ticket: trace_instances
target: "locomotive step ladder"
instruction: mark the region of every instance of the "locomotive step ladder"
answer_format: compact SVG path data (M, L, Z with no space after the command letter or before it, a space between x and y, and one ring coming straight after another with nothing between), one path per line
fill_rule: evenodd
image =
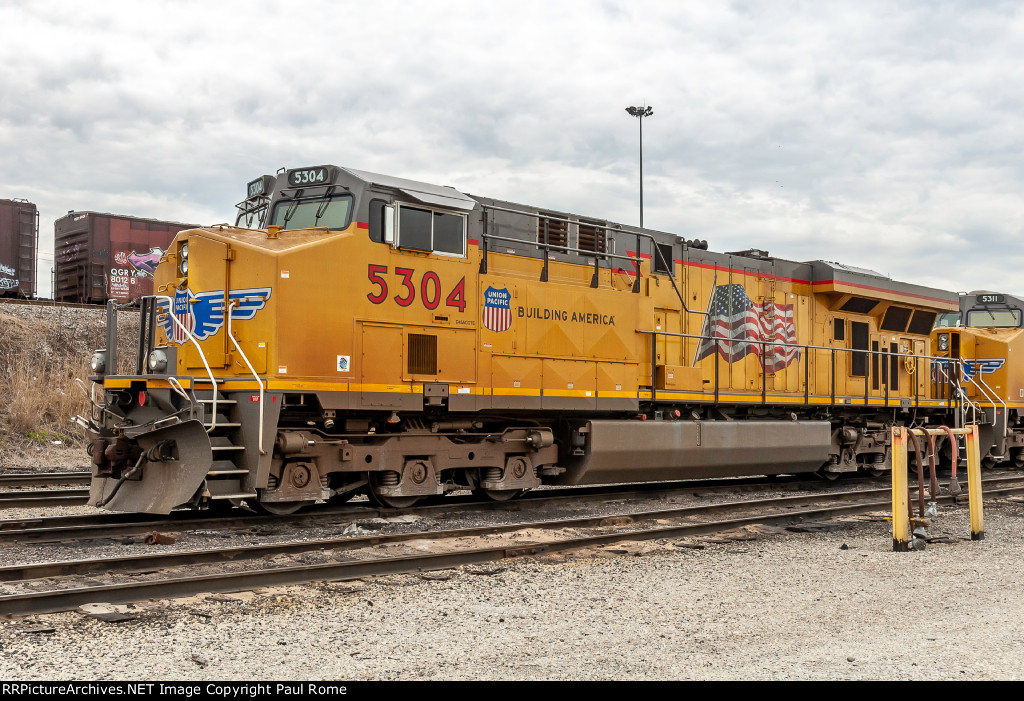
M245 450L238 413L238 400L227 398L218 390L197 389L197 401L204 407L204 424L209 433L214 460L206 478L206 488L211 501L221 500L255 498L257 494L245 488L250 471L244 466L244 454ZM215 422L212 413L214 403L212 391L216 391L216 407L217 413Z

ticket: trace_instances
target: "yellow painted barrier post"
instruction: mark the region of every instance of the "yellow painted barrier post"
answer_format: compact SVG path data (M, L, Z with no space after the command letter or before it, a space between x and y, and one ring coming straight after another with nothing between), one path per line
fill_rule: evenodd
M909 432L922 436L945 436L951 434L965 436L967 453L968 489L971 532L972 540L984 540L983 500L981 474L980 446L977 425L966 428L949 429L945 428L914 429L906 427L893 427L891 436L892 460L892 501L893 551L904 552L909 550L912 544L908 489L908 456Z
M893 552L905 552L909 550L910 542L910 525L908 511L907 438L906 431L899 427L892 427L892 508Z
M968 471L968 487L971 536L972 540L984 540L984 528L980 463L980 451L977 425L973 425L966 435Z

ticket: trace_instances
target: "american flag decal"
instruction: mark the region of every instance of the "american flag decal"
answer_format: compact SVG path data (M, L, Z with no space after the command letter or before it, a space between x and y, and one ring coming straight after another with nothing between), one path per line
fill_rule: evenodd
M733 284L714 287L706 320L701 335L705 337L698 346L695 362L714 354L717 340L718 353L730 364L752 353L758 356L766 372L776 372L783 369L800 357L800 350L794 347L774 345L770 342L796 344L796 338L792 304L782 305L769 301L757 304L747 296L742 285ZM759 341L767 342L762 346Z
M510 306L511 295L506 288L500 288L488 287L484 294L483 323L486 328L492 331L501 332L510 328L512 316Z

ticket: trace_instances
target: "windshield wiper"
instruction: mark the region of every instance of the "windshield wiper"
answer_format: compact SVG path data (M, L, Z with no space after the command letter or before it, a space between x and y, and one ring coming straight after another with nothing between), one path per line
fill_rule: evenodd
M299 198L300 198L303 191L300 189L295 192L292 203L289 206L284 215L283 220L286 230L288 224L293 216L300 202Z
M316 212L314 222L314 226L316 226L325 213L328 208L333 201L332 198L335 185L328 188L319 205Z

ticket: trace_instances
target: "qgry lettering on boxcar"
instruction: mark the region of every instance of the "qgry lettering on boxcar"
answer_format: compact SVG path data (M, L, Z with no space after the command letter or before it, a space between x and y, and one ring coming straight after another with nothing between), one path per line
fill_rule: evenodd
M527 307L518 306L516 315L521 318L557 321L593 325L604 325L611 326L615 325L615 315L579 312L551 308Z

